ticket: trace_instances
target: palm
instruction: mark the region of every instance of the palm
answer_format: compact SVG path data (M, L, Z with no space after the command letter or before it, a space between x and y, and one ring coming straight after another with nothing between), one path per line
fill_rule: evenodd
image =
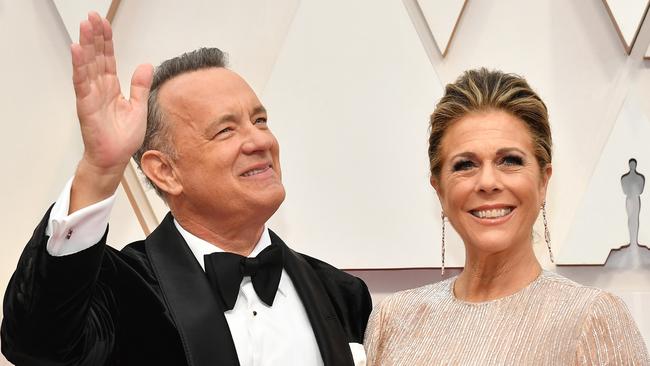
M148 65L140 65L134 73L131 83L131 97L129 101L122 96L116 73L116 64L113 50L112 31L108 22L94 13L89 16L89 21L82 22L80 29L80 43L72 45L73 77L78 115L85 148L84 157L87 162L100 169L108 169L125 165L131 156L139 147L143 140L146 127L147 99L152 77L152 68Z

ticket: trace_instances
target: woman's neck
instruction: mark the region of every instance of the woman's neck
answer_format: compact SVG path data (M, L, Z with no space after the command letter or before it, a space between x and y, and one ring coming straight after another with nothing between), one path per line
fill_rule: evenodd
M531 245L516 253L502 253L490 254L472 253L471 249L467 251L465 268L455 281L454 288L454 295L461 300L471 302L482 302L501 298L515 293L524 288L538 277L541 271L541 267L535 256Z

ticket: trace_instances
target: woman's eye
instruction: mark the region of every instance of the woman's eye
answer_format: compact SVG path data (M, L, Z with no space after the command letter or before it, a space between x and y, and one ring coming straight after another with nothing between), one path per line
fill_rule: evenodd
M523 158L513 155L509 155L502 158L502 164L506 165L507 166L522 166L523 164Z
M267 119L265 118L257 118L254 123L255 124L265 124L267 123Z
M474 167L475 165L472 161L468 160L463 160L457 162L453 164L453 168L452 166L453 171L459 171L468 170Z

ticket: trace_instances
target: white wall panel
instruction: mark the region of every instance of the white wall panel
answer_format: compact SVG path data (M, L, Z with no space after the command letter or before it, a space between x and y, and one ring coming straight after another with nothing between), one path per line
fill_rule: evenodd
M287 199L273 219L273 226L296 249L305 251L345 268L423 266L439 265L439 207L433 190L428 183L427 135L428 117L441 93L439 83L402 4L398 2L340 1L303 1L294 21L263 96L271 117L271 126L282 146L283 179L287 190ZM459 250L450 252L450 258L459 257Z
M243 76L256 91L263 91L300 0L264 0L230 1L192 0L182 4L173 0L123 0L113 20L116 53L118 57L118 74L125 84L129 79L132 72L138 64L148 62L155 66L164 60L201 47L218 47L228 53L231 67Z
M113 0L52 0L63 22L69 36L70 40L79 40L79 24L81 19L85 19L90 11L95 11L103 16L107 16L108 12Z

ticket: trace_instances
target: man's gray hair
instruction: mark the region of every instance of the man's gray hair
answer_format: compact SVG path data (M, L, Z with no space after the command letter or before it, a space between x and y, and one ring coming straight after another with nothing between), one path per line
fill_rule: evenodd
M142 172L141 159L144 153L149 150L157 150L167 155L173 160L178 156L172 140L169 124L164 121L165 114L158 101L158 93L161 86L167 81L181 74L212 67L227 68L227 55L218 48L200 48L162 62L155 70L148 100L147 126L143 143L139 149L133 154L133 158ZM146 180L161 198L165 199L163 192L147 177Z

